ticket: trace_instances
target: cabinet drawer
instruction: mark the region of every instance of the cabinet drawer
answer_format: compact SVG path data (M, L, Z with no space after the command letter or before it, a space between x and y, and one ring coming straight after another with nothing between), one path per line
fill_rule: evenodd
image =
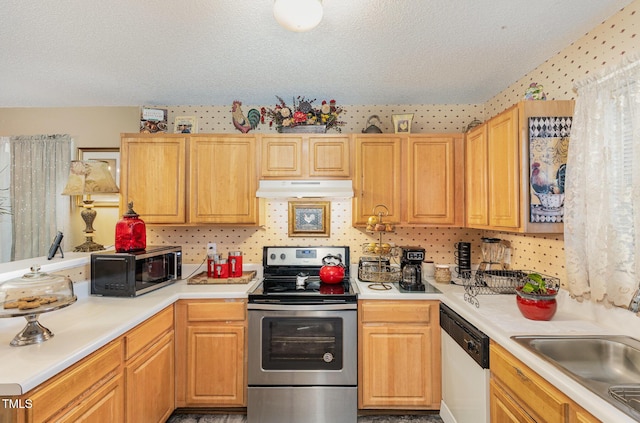
M360 319L361 323L397 323L395 322L428 324L433 323L431 315L433 308L438 306L438 301L385 301L375 300L373 301L361 301L359 306L360 310Z
M242 300L208 300L203 302L199 302L191 301L187 302L187 319L189 322L208 321L244 321L246 314L246 303Z
M565 422L568 417L568 404L564 397L547 382L498 345L492 343L490 353L491 372L493 378L498 380L521 404L525 411L538 419L549 422ZM534 407L528 407L529 403Z
M29 421L38 422L45 421L62 410L94 386L102 381L111 373L115 376L121 365L122 357L120 339L99 350L54 378L44 383L32 394L28 394L27 398L31 399L34 406L27 411Z
M173 329L173 306L169 306L132 330L125 335L125 359L129 360L152 342L158 338L165 332Z

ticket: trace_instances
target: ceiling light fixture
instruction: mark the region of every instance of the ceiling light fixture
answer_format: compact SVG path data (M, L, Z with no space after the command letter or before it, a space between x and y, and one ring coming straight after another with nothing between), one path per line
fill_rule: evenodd
M276 20L280 25L288 30L298 32L303 32L308 31L314 28L321 22L323 15L322 0L275 0L274 5L274 16Z

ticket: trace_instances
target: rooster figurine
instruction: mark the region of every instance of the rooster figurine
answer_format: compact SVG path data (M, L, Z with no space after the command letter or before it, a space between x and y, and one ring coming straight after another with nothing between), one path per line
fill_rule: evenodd
M246 118L243 113L241 108L242 102L235 100L232 107L232 120L234 125L237 129L243 133L246 133L252 129L256 128L260 122L261 117L260 112L256 109L250 109Z

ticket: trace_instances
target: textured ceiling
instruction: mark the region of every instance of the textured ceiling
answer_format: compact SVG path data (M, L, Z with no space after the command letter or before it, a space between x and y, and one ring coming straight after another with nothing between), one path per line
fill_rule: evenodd
M272 14L273 0L59 0L53 1L3 0L0 21L0 107L114 106L157 105L228 105L236 98L248 104L274 104L276 94L287 99L297 95L320 99L335 98L341 104L412 104L483 103L632 1L621 0L324 0L324 19L316 29L305 33L291 33L277 25Z

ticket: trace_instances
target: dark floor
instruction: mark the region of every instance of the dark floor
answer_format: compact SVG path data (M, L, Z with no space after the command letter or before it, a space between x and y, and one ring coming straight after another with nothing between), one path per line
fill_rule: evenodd
M173 414L166 423L246 423L246 415L209 415L187 414ZM357 423L443 423L442 419L437 415L406 415L402 416L359 416Z

